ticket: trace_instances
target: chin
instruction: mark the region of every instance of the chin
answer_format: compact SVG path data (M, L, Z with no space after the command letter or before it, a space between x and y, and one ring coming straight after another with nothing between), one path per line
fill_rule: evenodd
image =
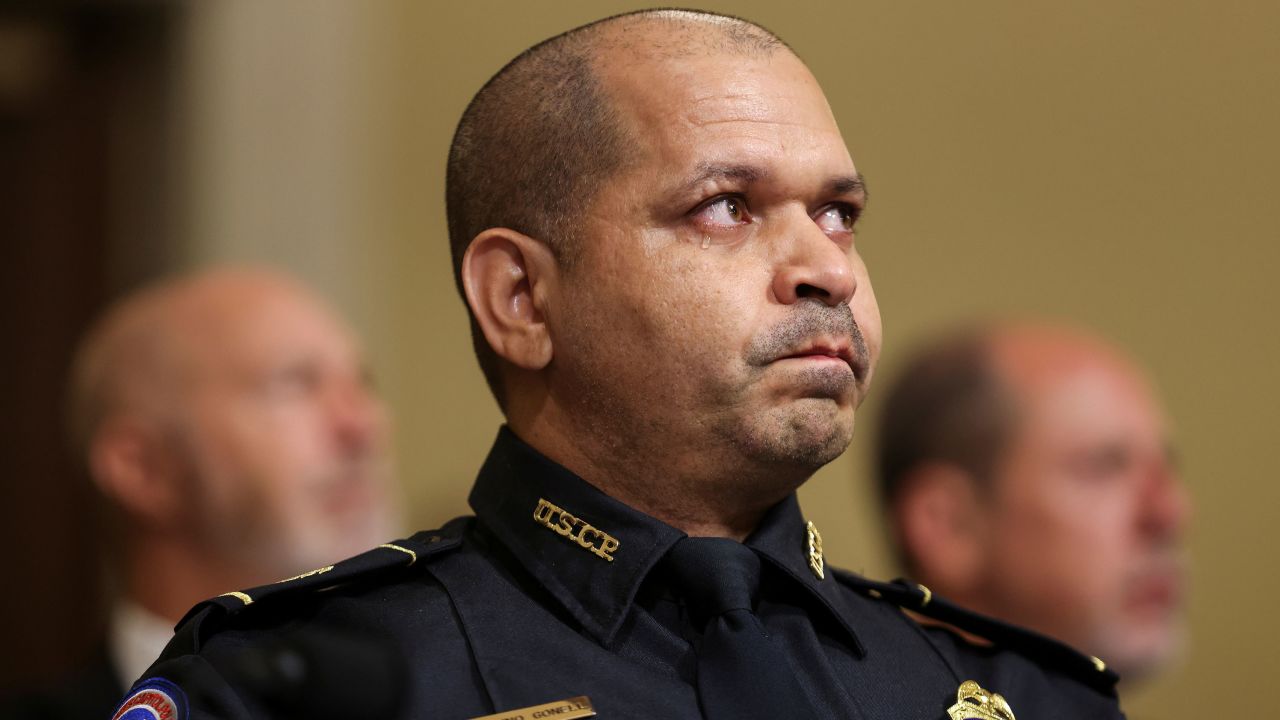
M1185 642L1185 627L1179 618L1167 616L1158 619L1150 616L1135 616L1131 614L1117 617L1107 628L1099 627L1094 630L1092 648L1126 682L1143 681L1161 672L1177 661Z
M760 462L792 466L812 472L834 460L846 450L853 436L853 412L832 411L830 401L813 401L816 407L801 407L783 416L763 418L745 429L738 439L747 455Z

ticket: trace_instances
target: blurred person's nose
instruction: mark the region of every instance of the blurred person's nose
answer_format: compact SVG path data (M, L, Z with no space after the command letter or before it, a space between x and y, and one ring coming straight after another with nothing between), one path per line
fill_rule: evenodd
M386 430L386 419L385 410L380 400L362 377L358 376L334 378L326 394L326 409L335 441L344 452L355 454L369 453L380 445Z
M1170 463L1162 461L1154 465L1144 476L1143 496L1140 502L1142 527L1150 537L1173 541L1180 539L1191 519L1192 509L1190 497L1177 471Z

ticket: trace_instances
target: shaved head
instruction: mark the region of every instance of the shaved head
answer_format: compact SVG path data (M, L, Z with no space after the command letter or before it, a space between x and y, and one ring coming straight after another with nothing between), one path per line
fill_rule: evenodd
M130 295L111 307L82 341L73 364L69 393L71 432L76 447L83 452L97 428L108 416L124 412L159 422L174 421L175 394L203 357L206 344L219 341L218 333L240 321L256 305L272 298L288 297L309 303L317 302L310 292L288 277L262 269L226 268L168 280Z
M586 240L576 234L574 223L592 203L599 188L635 158L636 148L627 120L611 101L604 71L611 64L715 54L765 55L787 47L769 30L737 17L687 10L646 10L603 19L557 35L524 51L493 76L474 97L460 120L450 149L446 181L447 216L455 279L462 292L461 262L472 240L486 229L504 226L546 243L563 267L573 267L577 244ZM473 343L485 376L500 404L504 404L498 360L473 322Z
M372 393L360 348L346 326L312 293L288 277L267 270L227 268L176 278L142 289L112 306L82 342L73 369L69 394L72 434L93 478L113 512L130 594L160 615L177 618L195 600L234 588L266 583L353 555L394 535L398 520L394 509L389 427L381 401Z

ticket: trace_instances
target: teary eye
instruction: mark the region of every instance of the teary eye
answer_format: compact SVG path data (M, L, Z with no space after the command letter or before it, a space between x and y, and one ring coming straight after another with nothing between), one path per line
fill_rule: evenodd
M824 207L814 218L815 222L826 234L853 233L857 218L857 212L847 205L840 204Z
M711 201L697 210L694 216L696 220L710 227L734 227L751 221L742 198L734 196L722 196Z

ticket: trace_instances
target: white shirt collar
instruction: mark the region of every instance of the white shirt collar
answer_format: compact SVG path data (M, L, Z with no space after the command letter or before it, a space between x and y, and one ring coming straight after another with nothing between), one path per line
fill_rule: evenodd
M108 653L114 668L126 689L147 670L158 657L173 636L173 623L152 613L130 600L122 599L115 604L111 612L108 627Z

